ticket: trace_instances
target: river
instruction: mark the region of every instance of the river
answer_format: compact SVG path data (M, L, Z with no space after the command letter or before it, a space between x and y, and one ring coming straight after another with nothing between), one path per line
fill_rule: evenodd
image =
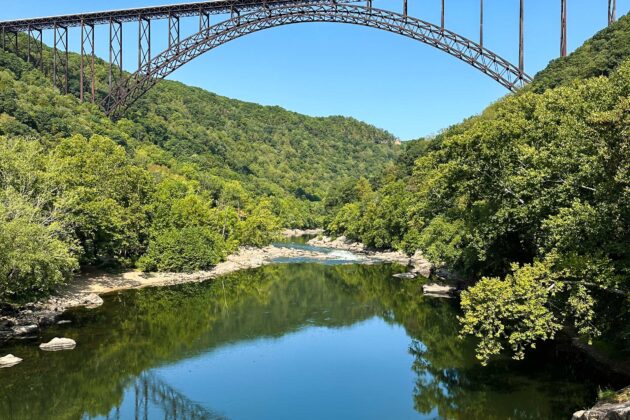
M423 297L421 291L422 280L403 280L392 277L405 267L388 264L360 264L349 254L338 254L336 259L325 261L284 260L261 268L238 272L209 282L120 292L104 296L105 303L101 308L71 310L63 316L69 323L47 329L37 341L14 342L0 349L0 354L14 353L25 360L19 365L0 371L0 419L102 419L106 418L237 419L560 419L594 403L598 387L605 385L608 378L598 374L584 357L559 343L549 344L529 353L527 359L519 363L508 358L493 361L488 367L482 367L474 358L474 341L458 339L457 301ZM50 353L39 350L37 344L56 336L76 339L76 350Z

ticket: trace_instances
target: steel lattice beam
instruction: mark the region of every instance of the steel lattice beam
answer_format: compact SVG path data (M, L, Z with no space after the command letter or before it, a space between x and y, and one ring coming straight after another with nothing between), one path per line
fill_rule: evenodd
M43 50L43 34L41 29L35 28L30 28L28 32L28 61L30 62L32 54L33 49L32 44L34 43L35 50L36 54L34 61L34 67L39 67L42 72L44 71Z
M68 94L68 27L56 26L53 30L54 34L53 59L53 84L65 94Z
M151 72L151 20L140 18L139 21L138 46L138 69L144 69L147 75ZM173 48L172 44L169 48Z
M179 16L175 15L171 15L168 19L169 32L168 35L168 45L170 49L173 46L177 46L180 42L180 20Z
M81 52L80 75L80 99L82 103L85 99L85 89L86 81L89 81L91 103L95 101L95 82L96 78L95 73L95 43L94 26L90 24L84 24L81 28ZM87 74L87 69L89 69L89 78Z
M393 12L356 5L327 3L321 4L293 4L289 6L262 9L224 21L183 40L176 48L170 48L154 58L135 73L121 81L104 100L102 105L108 114L113 117L118 116L156 83L186 63L210 50L240 37L269 28L291 24L311 22L333 22L353 24L375 28L395 33L417 40L446 52L478 69L512 91L531 81L531 78L520 69L496 54L474 42L442 27L418 19Z
M199 31L202 31L210 27L210 14L202 10L200 10L199 15Z
M80 27L82 23L97 25L108 24L111 19L121 22L136 22L139 16L149 19L166 19L171 15L176 15L182 17L189 17L198 16L201 11L208 14L228 14L234 7L243 13L256 10L265 4L269 7L288 6L295 4L296 0L213 0L171 5L108 11L72 15L68 15L31 19L25 19L10 21L0 21L0 28L4 28L8 31L27 31L29 26L45 29L53 29L55 25L67 27ZM322 3L322 0L301 0L300 3ZM344 0L346 4L363 0Z
M118 79L122 78L123 72L123 23L110 18L109 23L109 76L109 84L110 92Z

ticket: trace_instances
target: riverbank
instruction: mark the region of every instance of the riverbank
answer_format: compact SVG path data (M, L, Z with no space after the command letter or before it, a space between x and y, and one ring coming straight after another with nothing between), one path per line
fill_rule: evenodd
M318 246L322 249L311 250L271 245L263 248L243 247L210 270L190 273L146 273L138 271L130 271L114 274L96 270L86 271L52 297L44 301L24 305L20 307L0 307L0 342L15 338L26 338L36 336L42 328L57 323L60 317L66 310L77 307L94 308L103 304L100 295L123 290L165 286L206 281L241 270L256 268L273 263L281 259L302 258L312 260L340 259L340 256L326 251L327 248L342 249L334 246ZM356 263L388 262L411 266L413 271L426 263L398 252L371 252L357 251L365 259L357 259ZM310 231L301 231L293 230L284 234L288 237L311 235Z

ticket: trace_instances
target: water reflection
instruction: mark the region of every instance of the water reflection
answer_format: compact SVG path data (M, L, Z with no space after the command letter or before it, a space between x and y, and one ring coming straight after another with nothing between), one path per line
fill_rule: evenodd
M138 419L163 418L166 420L173 419L208 420L223 420L227 418L210 411L199 404L188 399L187 397L176 390L152 373L142 373L127 393L128 400L133 400L133 418ZM106 419L121 419L121 407L119 406L113 409L107 414Z
M47 353L39 351L34 343L17 343L0 350L24 358L22 365L0 371L0 419L155 418L283 418L308 406L310 411L300 418L344 417L363 418L563 418L569 413L592 402L598 384L589 379L582 360L574 360L556 346L541 350L522 363L503 360L482 369L473 358L473 342L458 340L455 302L422 298L420 282L392 278L403 268L386 265L347 265L296 264L270 266L235 274L210 283L119 293L107 297L105 306L95 310L78 310L67 315L72 324L47 330L41 340L61 335L75 339L79 346L72 352ZM255 389L259 399L245 391L247 383L266 375L274 378Z

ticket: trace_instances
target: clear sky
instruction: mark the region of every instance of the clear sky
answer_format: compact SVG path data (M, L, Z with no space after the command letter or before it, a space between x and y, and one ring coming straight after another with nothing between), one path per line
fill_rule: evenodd
M279 105L287 109L314 116L341 115L351 116L388 130L404 140L432 134L481 110L507 93L502 86L468 65L434 48L400 36L373 29L341 24L321 24L309 23L271 29L243 37L211 51L175 72L170 78L230 97L270 105ZM526 0L526 71L532 76L559 54L560 0ZM185 2L180 0L2 0L0 19L4 20ZM518 0L485 0L485 46L514 63L518 62ZM607 0L568 0L569 34L568 44L570 52L607 24ZM446 27L474 40L478 37L478 0L446 0ZM440 0L409 0L409 14L424 20L438 23ZM133 72L137 63L137 23L125 25L125 68ZM161 51L167 43L166 22L161 22L153 27L153 52ZM97 30L97 55L106 58L108 32L105 26ZM375 7L400 11L403 1L374 0ZM199 20L192 18L182 21L182 34L193 34ZM619 17L630 10L630 0L617 0ZM71 48L77 52L79 33L71 31Z

